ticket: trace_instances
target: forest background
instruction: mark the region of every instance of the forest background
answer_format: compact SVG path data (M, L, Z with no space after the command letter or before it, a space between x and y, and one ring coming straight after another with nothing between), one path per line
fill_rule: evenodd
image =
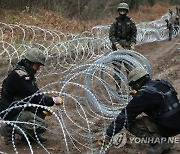
M108 24L112 23L114 18L118 15L117 11L117 7L119 3L123 1L123 0L0 0L0 16L1 22L9 23L14 24L22 24L33 25L49 29L64 30L76 32L81 32L86 30L90 30L94 26L100 24ZM175 5L180 5L180 0L124 0L130 7L130 11L129 15L138 23L139 22L155 20L170 8L177 6Z

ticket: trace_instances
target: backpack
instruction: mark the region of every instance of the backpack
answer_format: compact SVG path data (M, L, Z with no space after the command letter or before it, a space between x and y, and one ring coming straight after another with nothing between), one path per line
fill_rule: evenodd
M163 103L162 103L160 112L157 114L156 118L158 119L162 119L167 118L180 111L180 103L177 97L177 93L173 86L172 85L168 80L160 79L162 80L156 80L153 82L151 82L144 86L144 91L152 93L157 93L161 95L163 99ZM158 84L162 84L165 85L166 89L166 91L161 90L163 89L158 89Z

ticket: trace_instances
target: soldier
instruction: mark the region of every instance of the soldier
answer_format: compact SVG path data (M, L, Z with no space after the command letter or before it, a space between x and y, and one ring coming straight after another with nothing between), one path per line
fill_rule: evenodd
M179 8L180 7L176 6L176 14L178 17L179 13Z
M128 4L123 2L119 4L117 9L119 13L119 17L117 17L112 25L111 25L109 33L109 38L112 44L112 49L115 50L119 50L124 48L126 49L130 49L134 50L136 42L137 29L135 24L131 18L127 16L128 11L129 13L129 8Z
M173 40L172 39L173 29L173 19L171 17L168 21L168 19L165 19L166 25L167 25L168 33L169 41Z
M119 4L117 10L119 13L119 15L115 20L111 26L109 32L109 38L112 44L112 48L113 50L130 49L134 50L135 48L137 32L137 29L135 24L133 21L127 14L129 12L129 8L128 4L123 2ZM115 74L114 73L114 78L118 84L116 84L116 90L119 91L120 87L120 81L119 77ZM115 71L119 71L121 68L121 62L112 63L116 66L114 67L118 69ZM127 69L127 73L131 68L129 65L124 63L124 64Z
M10 72L6 79L4 79L2 86L0 105L0 117L5 120L10 120L30 123L32 124L27 124L17 123L16 125L20 127L26 134L30 141L38 141L43 142L47 139L40 135L46 130L48 126L44 119L45 119L45 115L43 113L43 109L35 107L23 107L25 108L14 107L20 104L18 103L25 104L37 104L47 106L53 106L54 104L59 105L63 103L61 97L51 97L41 93L38 88L36 84L35 77L36 72L40 69L40 66L45 66L45 56L40 50L36 48L32 48L26 52L24 58L20 61L15 69ZM1 133L4 137L6 144L12 144L12 134L13 126L7 124L1 128ZM20 131L15 129L16 134L19 134L24 140L24 137ZM15 144L18 142L15 140ZM35 131L36 133L37 136L35 136Z
M133 134L138 137L151 138L152 143L149 149L147 150L149 154L159 154L166 150L171 148L174 144L172 142L168 142L168 138L179 134L180 130L180 121L177 119L180 119L180 103L177 97L177 93L169 81L161 79L162 80L154 80L150 79L149 74L144 68L137 67L130 72L128 76L129 85L132 89L134 95L132 99L128 104L119 114L115 120L111 123L106 131L105 144L109 143L114 135L121 131L124 126L127 130ZM144 112L146 115L137 116ZM158 137L161 140L161 142L157 142Z
M179 16L176 16L174 23L174 28L176 32L177 35L176 36L178 35L180 23L179 20Z

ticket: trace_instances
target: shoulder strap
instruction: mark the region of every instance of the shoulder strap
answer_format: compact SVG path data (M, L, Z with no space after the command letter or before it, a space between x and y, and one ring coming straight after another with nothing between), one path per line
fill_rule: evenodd
M176 93L177 94L176 90L174 88L171 84L170 81L163 79L159 80L165 85L169 87L171 91Z
M152 81L154 82L150 82L146 85L142 87L139 91L143 91L151 93L158 93L162 94L157 90L158 89L154 86L160 82L157 81Z
M177 93L173 86L171 84L168 80L160 79L162 80L158 80L156 81L160 82L165 85L169 88L169 90L165 92L159 92L157 93L161 94L162 97L164 101L162 102L165 102L161 105L163 105L163 108L161 112L160 112L161 114L157 116L157 118L162 119L167 118L180 111L180 103L177 97Z

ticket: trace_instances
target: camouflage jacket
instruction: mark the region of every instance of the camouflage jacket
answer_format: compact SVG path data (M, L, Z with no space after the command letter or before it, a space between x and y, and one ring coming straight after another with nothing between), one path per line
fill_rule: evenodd
M131 18L127 16L124 18L123 18L119 16L120 17L117 17L111 26L109 32L109 38L112 43L112 44L116 44L117 42L121 44L123 46L130 46L132 42L133 43L136 43L137 30L136 26L134 22Z

